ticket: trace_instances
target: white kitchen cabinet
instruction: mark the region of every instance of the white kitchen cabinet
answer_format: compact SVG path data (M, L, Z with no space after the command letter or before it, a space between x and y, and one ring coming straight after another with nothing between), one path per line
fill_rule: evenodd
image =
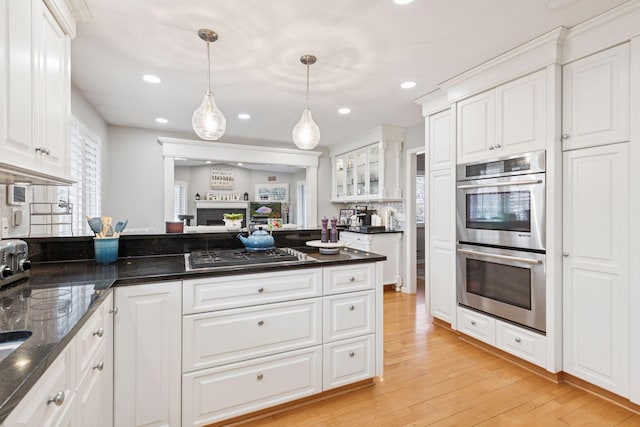
M322 391L322 347L317 346L298 350L192 372L183 375L182 385L183 391L183 409L182 426L204 426L220 421L318 393Z
M372 264L362 264L358 265L335 266L324 268L323 277L323 288L325 296L339 294L347 292L353 292L371 289L374 289L375 283L375 266Z
M247 307L185 316L183 320L183 373L295 349L322 344L322 298L314 298L265 305Z
M75 390L77 378L75 341L72 340L42 375L27 394L5 420L3 427L51 427L82 426L76 422L76 402L77 398Z
M375 335L371 334L363 337L358 337L324 345L323 350L323 360L324 364L323 375L323 390L327 390L369 378L375 375L374 357L375 345Z
M85 324L75 337L76 344L78 377L76 426L108 427L113 426L113 345L114 341L112 308L113 304L113 293L111 293Z
M546 145L546 122L545 71L541 70L490 90L457 102L457 163L466 163L544 149Z
M495 346L496 342L496 320L493 318L484 314L468 309L459 306L457 309L457 325L458 331L491 345Z
M629 151L628 142L565 152L563 156L563 256L563 370L569 373L621 396L629 395L629 249Z
M348 293L329 296L325 297L323 308L324 312L323 339L325 343L368 334L375 332L375 291L363 291L365 292Z
M402 243L403 233L398 232L390 233L359 233L348 231L340 231L340 240L349 243L349 248L384 255L388 258L383 263L383 285L391 284L395 286L398 291L403 285L402 272Z
M563 70L563 118L562 123L563 151L625 141L629 140L630 94L629 42L564 65Z
M443 169L451 169L455 164L455 145L451 142L452 128L451 130L452 123L450 110L446 110L428 117L428 140L427 144L429 152L429 163L431 172Z
M455 247L456 243L455 224L456 213L455 208L455 175L451 169L445 169L430 173L429 178L428 206L429 217L428 221L429 233L429 261L427 271L431 315L449 323L454 327L456 300L455 294L456 280L456 258Z
M70 39L61 29L48 9L40 0L1 0L0 5L0 21L7 30L0 33L0 41L7 60L0 63L0 104L7 113L0 116L0 149L4 155L0 158L0 169L26 176L61 183L70 183L69 172L69 150L70 80L69 60L70 56Z
M114 318L115 338L114 377L114 426L179 426L181 421L181 325L182 307L181 302L182 290L181 281L171 281L118 287L114 290L115 294L114 306L118 311Z
M332 193L331 198L333 202L353 202L375 200L398 200L402 198L402 191L400 185L400 154L404 137L404 129L388 126L379 126L338 145L343 150L336 155L332 154Z

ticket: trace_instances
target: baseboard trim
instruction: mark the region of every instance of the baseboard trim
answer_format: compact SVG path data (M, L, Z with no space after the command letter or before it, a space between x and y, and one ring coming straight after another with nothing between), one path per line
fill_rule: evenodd
M543 368L521 359L502 350L452 329L449 323L440 319L434 318L433 324L457 335L461 340L466 342L534 373L557 384L565 383L594 395L608 401L637 414L640 414L640 406L623 397L562 371L555 373L551 373Z
M354 383L317 394L257 411L222 421L207 425L206 427L239 426L294 409L341 395L365 388L375 386L375 378L371 378Z

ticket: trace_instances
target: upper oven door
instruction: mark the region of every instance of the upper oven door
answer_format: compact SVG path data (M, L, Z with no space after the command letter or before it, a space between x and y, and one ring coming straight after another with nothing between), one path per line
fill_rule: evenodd
M497 178L470 180L457 183L457 232L459 241L539 250L545 250L545 173L523 175Z

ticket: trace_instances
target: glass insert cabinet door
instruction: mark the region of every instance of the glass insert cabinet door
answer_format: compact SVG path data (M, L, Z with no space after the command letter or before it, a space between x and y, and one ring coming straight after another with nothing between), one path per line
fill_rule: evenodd
M341 157L337 157L335 164L335 184L336 192L335 196L338 198L342 198L346 195L345 184L345 159Z
M380 153L378 144L375 144L367 148L368 162L368 188L369 186L368 195L375 195L379 196L380 194L379 175L380 177Z
M366 176L366 172L367 154L366 150L364 150L357 152L356 158L357 188L357 195L360 196L368 194L366 190L367 185Z
M355 196L355 158L354 154L350 154L346 156L346 196L351 197Z

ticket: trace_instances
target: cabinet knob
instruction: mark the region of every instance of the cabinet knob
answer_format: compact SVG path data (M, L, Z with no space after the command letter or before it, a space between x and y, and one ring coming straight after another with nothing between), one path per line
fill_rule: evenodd
M355 352L354 351L350 351L349 354L350 357L354 357L355 356Z
M102 371L104 367L104 362L102 361L97 364L93 366L93 369L97 369L98 371Z
M516 343L520 343L521 342L521 338L520 337L516 337L515 340Z
M476 321L475 320L471 320L471 325L475 326L476 325Z
M570 137L570 135L566 133L563 133L562 135L562 139L569 139Z
M569 252L563 252L562 255L564 257L569 257L570 253L569 255Z
M99 328L97 331L93 332L93 334L94 336L103 337L104 333L104 329L103 328Z
M490 150L494 150L495 147L492 145L487 148Z
M42 155L50 155L50 150L45 147L38 147L34 149L36 152L41 154Z
M264 325L264 321L262 320L261 320L257 322L258 326L262 326Z
M263 379L263 375L264 374L260 373L257 375L257 379L259 380L262 380Z
M264 292L264 288L262 287L258 289L258 293L263 293Z
M63 390L58 392L55 396L48 399L47 401L47 405L53 403L57 406L61 406L64 402L65 398L65 393Z
M113 307L113 308L109 310L109 314L117 315L116 314L118 313L118 309L117 307Z
M495 147L497 149L501 147L501 144L496 144Z
M349 279L350 282L354 282L355 281L355 277L351 276Z
M349 310L353 311L355 310L355 306L354 305L350 305L349 308Z

